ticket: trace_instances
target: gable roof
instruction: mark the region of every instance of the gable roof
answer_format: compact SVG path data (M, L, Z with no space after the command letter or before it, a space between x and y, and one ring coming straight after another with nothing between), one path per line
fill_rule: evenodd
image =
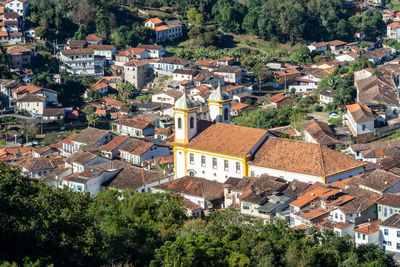
M30 94L28 93L22 96L17 99L17 102L45 102L46 100L46 96Z
M273 137L269 137L266 141L259 149L255 155L253 161L248 164L262 167L287 171L321 177L328 177L342 172L347 171L365 166L367 164L356 160L352 157L341 153L326 147L320 144L317 144L294 140L285 139Z
M110 180L102 185L108 187L122 190L129 189L136 190L148 184L161 180L165 179L169 176L158 171L146 170L143 168L138 168L131 166L127 166L114 178Z
M267 130L246 127L221 123L214 123L189 141L191 142L184 146L191 148L233 156L243 157L249 154L250 152L263 137L267 135Z
M89 34L88 36L87 34L86 41L91 42L99 42L103 40L102 38L94 34Z
M395 174L384 170L378 169L376 169L376 170L363 179L364 180L360 183L360 187L363 188L365 187L381 193L385 193L384 192L400 182L400 176L399 176Z
M351 113L351 114L355 122L360 122L375 121L376 119L372 112L372 110L366 106L360 103L354 103L356 104L346 105L347 110Z
M120 119L115 121L114 124L117 125L122 125L124 126L142 130L148 128L152 127L152 125L150 121L144 118L123 118L125 119Z
M45 88L31 84L27 84L29 85L23 85L13 89L11 90L16 94L23 94L27 93L34 94L42 90L45 91L46 91L57 94L59 93L55 91L50 89Z
M379 226L381 222L381 220L377 220L373 221L360 224L357 228L354 229L354 232L356 232L368 235L379 231Z
M98 156L89 152L86 152L81 150L71 155L69 158L65 159L65 162L72 165L74 163L81 165L85 165L97 157L99 157Z
M120 147L120 151L124 151L134 155L141 155L145 153L147 151L155 144L141 140L136 139L132 139L131 141L121 148Z
M324 122L317 120L313 119L308 121L307 122L304 128L305 131L310 134L313 139L318 143L324 145L331 145L341 143L340 141L336 139L336 137L328 124Z
M112 151L116 149L120 146L131 137L127 136L116 136L115 138L106 144L101 147L101 150L110 151Z
M187 176L181 178L173 180L169 182L155 186L153 188L169 191L173 193L177 193L187 195L200 197L210 201L213 200L222 198L224 194L223 184L218 182L209 180L202 178Z
M400 208L400 195L392 194L385 194L377 203L382 205L389 206L393 207Z
M87 128L81 131L81 133L80 133L72 139L72 141L82 143L88 144L89 143L94 143L94 144L101 140L105 135L109 133L109 131L95 128L91 127L87 127Z
M381 223L381 226L385 226L397 228L400 228L400 213L398 213L391 216L387 219Z

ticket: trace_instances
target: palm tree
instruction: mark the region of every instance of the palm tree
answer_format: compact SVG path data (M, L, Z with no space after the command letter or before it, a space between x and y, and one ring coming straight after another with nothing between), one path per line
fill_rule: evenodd
M126 83L122 83L118 84L117 88L118 92L118 94L119 98L125 101L131 97L136 89L134 85L128 82Z
M95 127L97 123L98 124L100 120L100 119L98 115L94 114L89 114L91 115L87 115L88 125L88 126L92 126L91 125Z

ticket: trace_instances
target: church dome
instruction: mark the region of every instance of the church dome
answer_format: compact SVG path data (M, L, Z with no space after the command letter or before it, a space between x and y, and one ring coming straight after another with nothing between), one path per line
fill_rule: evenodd
M222 90L220 86L218 86L218 88L211 93L208 99L208 100L217 101L222 101L229 100L230 98L229 94Z
M195 102L185 93L176 101L175 106L175 108L184 109L186 109L195 108L196 106Z

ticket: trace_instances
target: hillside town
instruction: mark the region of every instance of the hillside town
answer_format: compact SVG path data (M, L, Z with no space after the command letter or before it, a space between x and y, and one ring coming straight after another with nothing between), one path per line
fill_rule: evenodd
M142 39L138 35L127 45L114 36L105 38L98 29L85 25L85 16L80 18L76 33L61 39L49 25L53 23L36 17L40 6L35 0L0 0L0 160L19 171L22 176L56 189L63 188L93 197L109 190L124 192L129 189L136 194L170 193L181 197L188 218L204 218L226 210L233 210L262 224L275 224L284 220L293 231L300 230L306 238L329 231L338 237L347 237L356 246L371 244L400 261L400 10L381 1L344 1L347 11L361 20L368 20L377 13L379 28L357 29L344 39L307 40L286 56L272 56L266 52L233 53L229 48L201 51L197 54L182 44L206 32L192 33L200 18L191 19L189 15L152 16L149 10L136 10L141 20L132 29L151 37ZM116 12L130 16L131 8L121 5ZM258 64L248 63L256 57ZM219 28L218 34L228 34ZM244 47L252 47L249 40Z

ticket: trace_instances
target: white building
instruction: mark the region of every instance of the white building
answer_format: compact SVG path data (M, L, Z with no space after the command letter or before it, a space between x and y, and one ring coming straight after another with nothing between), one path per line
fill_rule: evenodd
M24 112L26 112L33 115L38 116L42 115L44 110L46 106L46 96L40 95L27 94L17 99L17 110Z
M393 22L387 25L387 37L390 39L394 39L399 40L400 36L400 23L398 22Z
M5 7L8 13L9 12L17 12L19 16L25 18L26 15L29 9L29 0L8 0L10 1L6 1Z
M180 38L183 34L183 23L179 20L170 20L165 22L161 20L158 18L154 18L146 21L144 22L145 26L150 28L154 31L156 39L156 42L159 43L165 42L170 40L174 40Z
M108 162L111 160L101 157L100 157L92 153L83 151L79 151L74 154L65 160L65 166L68 168L72 168L74 174L75 173L82 172L87 170L89 166L95 165Z
M159 45L138 45L137 48L144 49L147 51L150 58L154 58L159 59L164 57L166 53L165 48Z
M77 76L87 76L91 77L100 78L104 75L104 66L105 60L103 56L99 56L95 55L94 49L90 48L81 48L79 49L71 49L61 50L59 58L62 64L60 66L60 71L66 70L68 72Z
M347 109L346 113L343 117L344 124L346 124L351 131L354 136L370 133L375 133L375 123L376 119L371 109L360 103L350 105L346 105L346 109Z
M184 94L180 91L175 89L171 89L169 90L168 90L155 94L152 95L152 102L155 103L159 103L173 105L175 104L175 102Z
M382 237L382 242L381 247L384 251L389 252L399 253L400 251L400 213L398 213L393 215L381 223L379 227Z
M151 159L158 158L156 157L166 156L171 154L169 147L159 145L141 140L136 139L132 139L131 141L121 148L119 149L120 155L121 160L128 162L132 164L139 165L144 161Z
M79 151L81 148L86 147L98 147L107 143L111 141L116 135L106 130L97 129L92 127L88 127L72 138L71 140L73 151L72 149L72 154Z
M374 244L378 246L379 248L381 241L381 233L379 227L381 220L375 220L377 221L372 221L360 224L354 229L355 243L356 246L363 244Z
M113 45L105 45L91 44L87 46L89 49L93 49L94 53L95 56L99 56L103 57L108 60L112 60L114 55L115 55L117 50L116 49Z

